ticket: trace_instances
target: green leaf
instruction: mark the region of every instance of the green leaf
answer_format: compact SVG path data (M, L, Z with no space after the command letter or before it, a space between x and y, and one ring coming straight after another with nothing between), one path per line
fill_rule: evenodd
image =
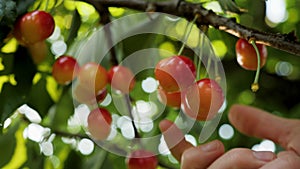
M10 0L0 0L0 20L1 24L12 25L13 25L14 22L17 16L16 13L16 3L14 1Z
M219 0L219 3L221 7L225 12L227 11L240 14L241 12L242 14L242 11L237 5L234 1L235 0Z
M67 125L68 118L74 113L74 108L73 101L70 88L66 88L64 92L56 106L56 109L54 117L52 122L53 128L58 129L66 129Z
M42 117L46 115L47 114L49 109L53 104L54 103L46 89L46 77L43 76L36 84L32 86L30 93L28 97L28 105L38 111L39 113Z
M5 83L0 94L0 122L2 125L5 119L6 119L13 114L15 110L23 104L25 103L25 97L17 86L14 86L9 83Z
M14 56L15 57L14 62L13 68L13 72L15 75L15 79L20 87L24 93L28 93L28 91L30 91L32 84L33 77L34 77L37 71L36 66L33 62L26 48L19 46Z
M77 10L78 9L75 9L73 15L71 27L69 31L68 37L66 42L68 45L68 47L70 43L71 44L77 36L77 34L82 22L79 14Z
M16 0L17 8L17 14L20 15L21 15L27 12L29 7L33 5L35 1L36 0Z
M2 61L3 66L4 64L4 70L0 71L0 76L3 75L8 75L12 73L13 65L14 61L14 57L13 54L6 54L2 53L1 52L0 57Z
M70 151L70 152L67 159L65 160L64 164L64 168L77 169L81 169L82 161L82 157L74 150Z
M23 164L21 168L39 169L44 168L45 156L41 155L39 146L36 142L30 141L29 140L26 144L27 156L27 161Z
M2 167L10 161L14 153L16 145L16 141L15 134L19 126L18 124L17 124L10 128L9 129L6 133L2 135L1 133L0 138L0 145L1 149L0 154L0 167Z

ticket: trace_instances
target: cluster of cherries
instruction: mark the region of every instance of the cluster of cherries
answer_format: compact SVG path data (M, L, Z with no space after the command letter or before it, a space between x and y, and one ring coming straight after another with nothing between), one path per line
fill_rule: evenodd
M224 100L224 94L221 87L215 80L207 78L196 80L196 68L192 60L185 56L178 55L163 59L157 63L154 72L155 78L159 81L159 86L157 90L159 100L168 106L176 108L180 108L189 116L197 120L210 120L216 115L223 104ZM103 101L107 94L107 84L110 84L112 88L124 94L129 94L134 87L135 81L133 73L126 67L119 65L111 67L108 71L99 64L92 62L88 62L80 67L75 58L71 56L63 55L58 58L53 65L52 75L59 85L67 85L77 78L77 81L73 91L74 97L78 102L86 104L93 105ZM48 13L44 11L33 11L29 12L17 19L14 29L14 35L20 44L27 47L33 57L37 55L41 55L42 48L46 48L44 41L53 33L55 25L53 17ZM89 113L88 120L88 130L94 140L105 140L109 134L111 129L112 117L109 111L101 107L93 110ZM257 70L258 64L257 53L251 44L246 39L239 39L236 44L237 62L244 68L248 70ZM155 169L159 162L153 153L145 150L136 150L129 154L126 162L129 169L136 169L142 166L146 169ZM267 51L264 45L256 44L260 55L260 67L264 66L267 55Z

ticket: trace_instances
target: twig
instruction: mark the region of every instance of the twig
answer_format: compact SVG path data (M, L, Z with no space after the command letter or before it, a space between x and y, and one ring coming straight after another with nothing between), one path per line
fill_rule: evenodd
M300 56L300 44L294 36L290 36L290 34L285 34L265 32L246 27L237 23L235 20L218 15L212 11L204 8L200 4L196 4L183 1L179 0L159 2L150 2L138 0L83 0L86 2L99 5L104 5L108 7L123 7L141 11L146 11L149 5L153 6L157 12L167 13L170 14L185 18L188 20L192 20L196 12L201 16L196 22L197 25L211 25L217 29L222 30L237 37L242 38L248 40L251 38L255 39L257 43L264 44L268 46L294 54Z

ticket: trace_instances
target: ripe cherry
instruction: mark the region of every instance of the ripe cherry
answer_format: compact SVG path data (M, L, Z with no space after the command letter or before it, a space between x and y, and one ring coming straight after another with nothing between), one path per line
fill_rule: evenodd
M175 107L175 108L179 108L181 104L181 93L180 91L176 92L167 92L163 89L160 86L157 90L158 97L159 101L168 106Z
M105 140L108 136L110 134L112 119L111 115L108 110L107 110L103 108L97 108L90 112L90 113L87 120L88 122L88 130L90 133L92 138L96 140Z
M105 88L97 93L89 89L83 85L82 84L79 84L75 85L73 92L75 100L76 100L80 103L82 103L90 105L94 105L98 103L103 101L107 95L107 89Z
M126 67L119 65L118 66L114 66L109 69L108 74L108 78L109 82L113 88L122 92L123 93L127 94L134 88L135 82L134 76L131 70Z
M200 80L194 85L190 86L184 93L184 98L182 104L182 110L189 116L197 120L201 120L202 121L206 120L210 120L215 117L219 110L223 104L224 100L224 95L222 89L217 82L211 79L206 78Z
M43 62L46 58L48 54L48 47L45 41L41 41L34 44L30 45L27 46L32 59L35 64L39 64Z
M247 70L257 70L257 57L256 52L254 48L247 40L243 39L239 39L236 44L236 54L237 60L240 66ZM260 67L262 67L265 65L267 57L267 49L265 45L261 44L256 44L260 54Z
M89 62L85 64L79 69L78 78L79 83L84 86L89 90L95 93L97 93L105 88L107 84L108 80L107 72L105 68L98 64L93 62Z
M55 27L55 23L53 17L48 13L44 11L40 11L38 10L36 11L28 12L20 18L17 21L14 28L14 34L16 38L21 44L26 45L31 45L38 42L42 41L48 38L53 32Z
M126 160L127 168L130 169L142 169L140 168L147 169L156 169L158 164L158 161L156 157L152 152L144 150L136 150L129 154L129 155Z
M194 83L196 75L196 69L194 64L192 60L187 57L183 56L174 56L162 60L158 62L156 66L154 71L155 77L159 82L160 86L167 92L172 92L181 91L185 89L189 86Z
M57 82L58 83L64 85L65 85L71 82L77 75L79 70L79 66L75 58L71 57L72 56L62 55L64 56L60 56L54 63L52 69L52 75Z

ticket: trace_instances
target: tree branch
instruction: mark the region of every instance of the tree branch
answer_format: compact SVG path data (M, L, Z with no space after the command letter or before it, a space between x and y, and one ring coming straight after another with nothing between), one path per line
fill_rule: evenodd
M197 12L201 17L196 21L196 25L210 25L220 30L224 31L237 37L242 38L249 40L251 38L255 39L257 43L265 44L265 45L294 54L300 56L300 44L294 36L290 36L290 34L277 34L266 32L261 31L246 27L237 23L235 20L218 15L212 11L204 8L200 4L196 4L187 2L180 0L173 0L161 2L150 2L138 0L83 0L84 1L90 3L93 1L93 4L98 4L103 5L107 7L123 7L141 11L146 11L150 8L157 12L167 13L170 14L185 18L188 20L192 20Z

